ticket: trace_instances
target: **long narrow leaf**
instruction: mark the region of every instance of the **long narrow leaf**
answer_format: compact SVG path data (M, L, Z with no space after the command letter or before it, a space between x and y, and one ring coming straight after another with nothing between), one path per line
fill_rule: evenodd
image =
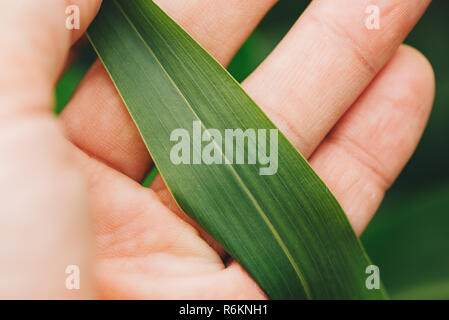
M332 298L375 299L384 297L383 290L368 290L364 284L368 275L364 272L371 263L350 225L344 212L334 197L305 160L281 133L278 137L278 168L274 175L261 175L262 164L235 164L227 156L221 143L211 140L223 159L223 164L173 164L170 154L175 143L169 139L176 129L186 129L191 138L195 136L194 123L200 124L202 131L215 129L224 134L226 129L276 130L274 125L228 73L184 31L150 0L107 0L89 31L89 37L128 108L162 176L178 204L225 248L251 275L272 299ZM198 152L202 147L194 142L193 153ZM266 151L276 152L275 148L267 147Z

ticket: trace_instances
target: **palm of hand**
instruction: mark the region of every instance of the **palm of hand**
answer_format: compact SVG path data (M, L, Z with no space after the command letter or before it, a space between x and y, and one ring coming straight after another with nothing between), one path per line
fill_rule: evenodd
M426 7L427 1L392 1L387 6L386 13L400 6L405 13L398 18L392 14L385 17L392 36L371 35L363 26L355 26L351 16L363 11L363 7L353 6L345 11L335 7L335 1L315 1L272 55L242 84L247 91L301 152L331 189L346 211L355 230L359 235L370 220L386 191L411 155L423 130L432 102L434 86L430 67L420 54L407 47L397 48ZM234 261L228 259L221 248L179 210L159 176L148 190L137 183L151 167L151 160L126 110L102 66L96 62L59 119L70 145L58 142L56 148L67 149L89 182L88 187L78 186L73 189L80 212L89 206L94 217L96 253L94 264L94 279L98 295L106 298L189 299L206 298L210 299L265 298L264 294L245 271ZM243 4L230 1L211 6L200 0L181 11L172 0L156 1L179 22L222 63L226 64L263 15L275 0L250 0ZM329 22L324 14L329 10L333 12L333 22ZM83 196L89 192L90 200Z

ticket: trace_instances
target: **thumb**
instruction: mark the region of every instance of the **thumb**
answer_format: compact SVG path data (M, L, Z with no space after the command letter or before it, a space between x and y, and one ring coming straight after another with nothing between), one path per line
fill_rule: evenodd
M94 17L100 3L96 0L1 0L0 6L0 116L0 298L59 298L90 298L94 293L91 279L92 267L92 233L87 185L77 162L75 148L64 139L56 121L49 112L53 103L53 90L71 45ZM81 27L78 31L68 30L66 26L66 10L68 5L77 5L80 11Z

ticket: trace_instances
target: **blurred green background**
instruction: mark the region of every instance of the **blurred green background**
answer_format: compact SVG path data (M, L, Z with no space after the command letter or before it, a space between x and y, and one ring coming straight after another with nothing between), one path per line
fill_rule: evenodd
M362 236L362 241L375 264L379 266L382 280L392 298L407 299L449 299L449 108L449 0L434 0L424 17L407 39L407 43L417 48L427 56L435 70L437 85L435 105L430 121L423 138L415 154L395 184L388 193L376 216ZM244 80L263 60L282 38L307 6L309 0L282 0L273 9L241 49L229 67L229 71L240 81ZM64 76L58 85L56 92L58 112L64 107L81 79L95 59L95 55L90 47L85 47L80 57Z

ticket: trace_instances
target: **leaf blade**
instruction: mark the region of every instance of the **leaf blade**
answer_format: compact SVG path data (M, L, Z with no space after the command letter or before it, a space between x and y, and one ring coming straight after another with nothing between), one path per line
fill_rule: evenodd
M199 119L205 128L230 129L277 129L226 71L151 1L113 1L106 2L89 32L89 36L129 110L162 176L178 204L245 267L271 298L288 299L307 298L383 298L383 291L369 291L364 287L365 267L371 264L340 206L328 189L283 135L279 134L279 170L275 176L260 176L257 167L244 165L176 166L170 162L169 135L178 128L184 128L193 136L192 122ZM208 212L215 212L212 218ZM189 185L181 181L190 181ZM262 239L260 244L255 239Z

